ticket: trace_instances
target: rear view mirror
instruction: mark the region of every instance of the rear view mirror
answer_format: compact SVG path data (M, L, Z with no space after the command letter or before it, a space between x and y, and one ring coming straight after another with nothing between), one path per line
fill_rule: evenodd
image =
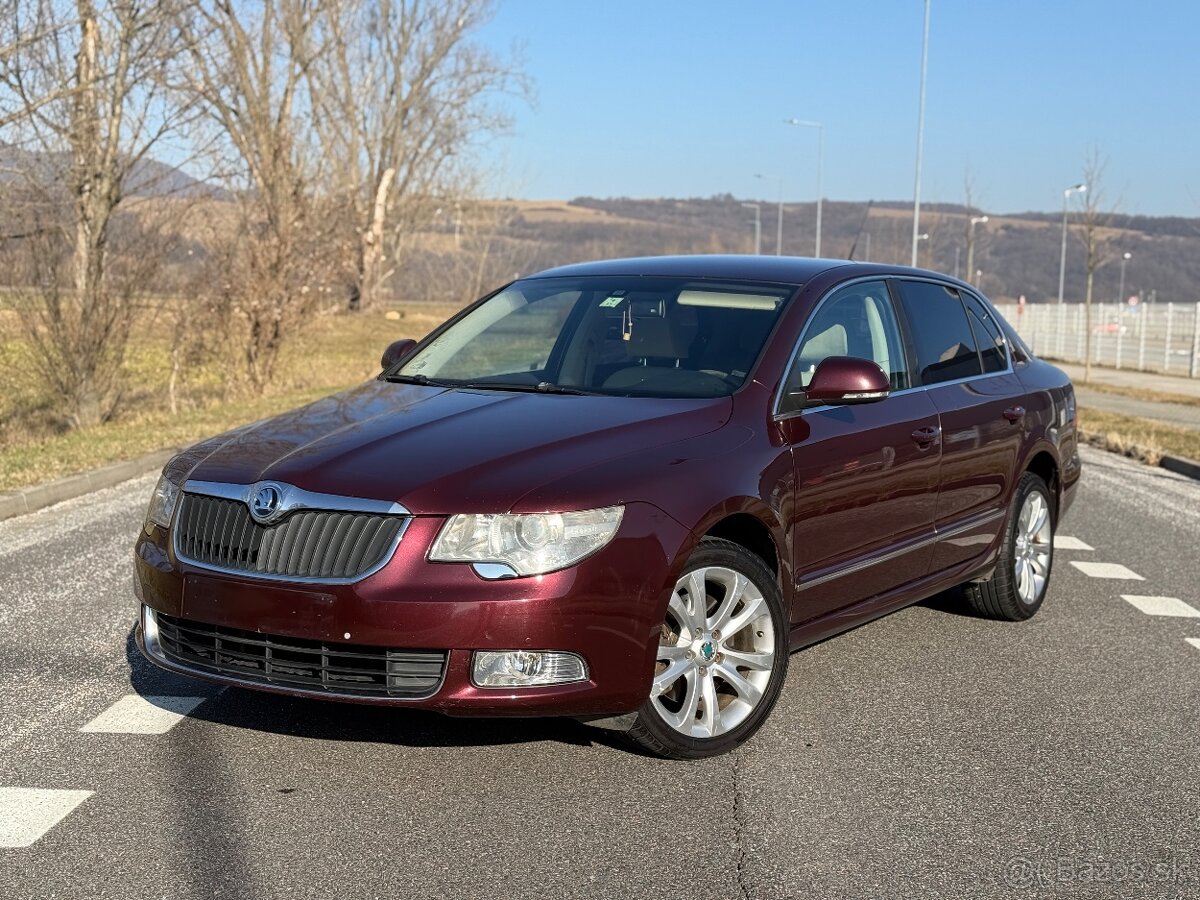
M817 366L805 393L805 397L809 404L849 404L873 402L884 399L889 395L890 387L889 377L876 362L866 359L843 356L831 356L822 360Z
M390 344L384 352L381 361L382 368L386 370L397 364L402 360L417 346L417 341L410 339L399 339Z

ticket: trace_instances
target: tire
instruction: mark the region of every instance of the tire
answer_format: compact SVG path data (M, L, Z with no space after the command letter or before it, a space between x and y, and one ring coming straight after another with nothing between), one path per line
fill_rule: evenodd
M789 648L788 619L775 575L759 557L738 544L712 537L703 539L689 559L668 603L650 695L638 712L627 737L649 753L666 758L693 759L716 756L733 750L756 732L774 706L786 675ZM691 596L700 594L703 583L704 616L693 610Z
M967 599L976 613L984 617L1009 621L1022 621L1030 618L1040 609L1048 589L1053 560L1053 536L1056 523L1054 503L1048 487L1040 477L1027 471L1018 483L1004 538L1004 542L992 577L986 581L964 585Z

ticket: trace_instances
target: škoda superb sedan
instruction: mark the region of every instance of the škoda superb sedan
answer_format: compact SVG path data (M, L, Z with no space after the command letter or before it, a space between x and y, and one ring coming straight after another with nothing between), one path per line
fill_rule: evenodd
M568 716L605 721L651 752L682 759L720 754L751 738L777 701L792 651L960 584L967 602L983 615L1017 621L1034 615L1047 597L1055 527L1070 506L1080 474L1073 388L1063 372L1036 358L984 297L967 284L929 271L830 260L702 256L604 261L550 270L506 285L418 342L399 340L387 349L379 378L296 411L199 443L166 465L135 548L140 647L152 661L171 671L269 692L438 711L455 716Z

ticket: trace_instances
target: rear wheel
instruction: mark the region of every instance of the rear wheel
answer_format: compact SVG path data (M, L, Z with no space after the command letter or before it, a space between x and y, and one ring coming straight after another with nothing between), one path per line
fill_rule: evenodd
M660 637L657 660L650 695L638 714L628 735L643 748L665 757L691 759L724 754L748 739L761 725L775 703L785 677L788 659L788 619L774 574L760 558L743 547L723 539L705 538L693 553L670 598Z
M1053 559L1054 508L1049 488L1039 476L1026 471L1018 485L1002 549L993 576L985 582L966 585L967 598L974 610L981 615L1002 620L1019 621L1032 617L1043 603L1048 586Z

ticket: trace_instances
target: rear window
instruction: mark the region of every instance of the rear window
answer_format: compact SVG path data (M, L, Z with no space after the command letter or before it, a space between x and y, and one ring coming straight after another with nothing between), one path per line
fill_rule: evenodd
M900 287L905 309L910 323L917 352L919 376L922 384L929 385L981 375L983 370L977 345L959 292L952 288L931 282L915 281L900 281Z

